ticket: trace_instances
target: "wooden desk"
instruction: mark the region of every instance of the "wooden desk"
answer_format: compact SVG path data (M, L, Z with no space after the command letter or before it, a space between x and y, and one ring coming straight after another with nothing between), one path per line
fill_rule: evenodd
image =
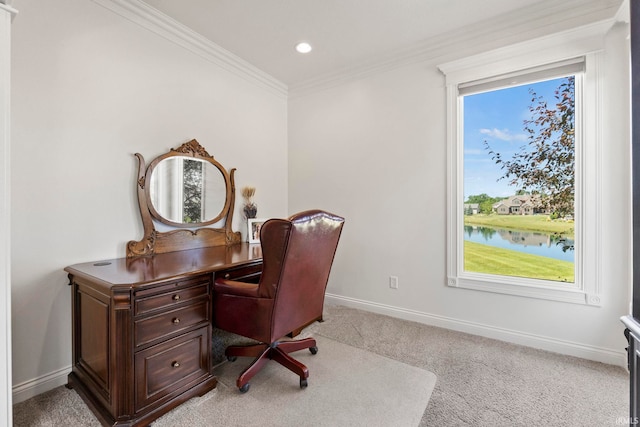
M259 277L262 265L262 252L259 244L240 243L227 246L220 246L167 253L146 257L124 258L73 265L66 268L72 288L73 362L67 386L75 389L104 425L133 426L146 425L194 396L205 394L216 386L217 380L212 374L211 333L212 283L216 276L245 280Z

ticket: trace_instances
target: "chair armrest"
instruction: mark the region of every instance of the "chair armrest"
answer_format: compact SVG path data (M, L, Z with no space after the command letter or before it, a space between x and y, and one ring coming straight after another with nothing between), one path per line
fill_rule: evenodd
M259 298L258 291L258 284L255 284L237 281L221 279L219 279L214 282L214 290L216 293L240 296Z

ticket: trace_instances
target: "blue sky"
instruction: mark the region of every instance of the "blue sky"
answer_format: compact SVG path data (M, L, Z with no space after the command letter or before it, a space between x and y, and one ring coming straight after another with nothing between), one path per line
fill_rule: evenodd
M533 88L538 95L542 95L551 108L555 103L554 93L563 78L551 80L482 93L464 96L464 197L485 193L492 197L504 197L515 194L517 188L508 185L507 180L496 181L502 174L501 169L491 159L483 143L486 140L494 151L501 153L503 160L510 160L514 153L520 151L520 147L527 144L523 121L532 117L528 109L531 99L528 89Z

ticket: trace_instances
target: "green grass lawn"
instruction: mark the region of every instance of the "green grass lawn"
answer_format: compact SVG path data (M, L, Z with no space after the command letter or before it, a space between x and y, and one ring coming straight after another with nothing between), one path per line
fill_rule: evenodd
M564 282L574 282L574 262L556 260L552 258L537 256L467 241L464 241L464 271L500 275L522 277Z
M472 225L485 226L497 228L537 231L552 233L558 233L570 238L574 236L574 222L563 220L550 220L547 215L503 215L491 214L489 215L481 214L475 215L464 215L464 225Z

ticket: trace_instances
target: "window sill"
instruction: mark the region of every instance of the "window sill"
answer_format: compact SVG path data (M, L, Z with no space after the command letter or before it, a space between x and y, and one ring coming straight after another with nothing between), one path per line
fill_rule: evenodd
M466 274L462 277L448 277L447 284L450 287L483 291L517 296L593 306L601 306L601 301L598 295L590 294L581 289L575 284L537 280L513 277L505 280L506 276L498 276L479 274Z

